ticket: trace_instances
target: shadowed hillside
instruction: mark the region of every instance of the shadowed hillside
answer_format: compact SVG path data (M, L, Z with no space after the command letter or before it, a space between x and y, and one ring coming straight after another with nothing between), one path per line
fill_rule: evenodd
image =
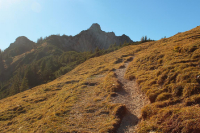
M0 132L12 132L17 131L26 132L24 131L33 132L96 132L116 131L119 124L121 116L125 110L123 105L111 102L111 96L122 87L112 71L121 67L124 63L119 60L123 59L125 61L137 51L142 50L140 49L145 46L136 47L128 46L115 52L98 57L90 59L78 66L70 72L53 81L43 85L41 85L16 95L0 100Z
M44 38L39 38L36 44L23 36L17 38L14 43L10 44L10 46L2 52L0 52L0 99L22 92L38 85L46 83L51 81L70 71L74 68L79 64L85 61L90 58L95 57L111 52L120 48L124 42L128 42L133 43L128 36L124 35L118 37L112 32L103 32L98 24L93 24L89 29L81 32L75 36L68 36L64 35L62 36L56 35L52 35L48 37Z

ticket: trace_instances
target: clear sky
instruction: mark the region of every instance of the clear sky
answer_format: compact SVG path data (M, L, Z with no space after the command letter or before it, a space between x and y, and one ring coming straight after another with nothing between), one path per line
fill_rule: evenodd
M118 36L125 34L129 36L134 41L139 41L141 37L146 35L152 39L157 40L165 36L169 37L179 32L183 32L194 28L200 24L200 0L0 0L0 49L4 49L14 42L17 37L21 36L25 36L31 40L36 42L38 38L48 36L54 34L76 35L82 30L86 30L94 23L100 24L102 30L108 32L112 31Z

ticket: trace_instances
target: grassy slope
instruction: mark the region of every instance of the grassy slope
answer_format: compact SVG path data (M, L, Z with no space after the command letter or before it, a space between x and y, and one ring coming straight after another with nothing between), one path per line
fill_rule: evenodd
M60 131L70 132L74 131L81 132L98 132L115 131L114 127L119 123L119 117L117 117L123 107L122 105L116 104L111 103L110 99L110 95L115 91L121 87L112 71L113 70L118 68L124 63L118 58L123 58L125 59L129 57L129 55L133 55L134 51L137 51L141 48L133 46L128 46L115 52L95 58L92 58L80 65L70 72L51 82L50 83L38 86L29 90L10 97L0 100L0 132L12 132L16 131L27 132L62 132Z
M195 78L199 74L200 40L200 26L189 31L178 34L172 37L154 42L149 42L134 46L128 46L114 52L95 58L90 59L80 65L70 72L47 84L41 85L22 93L0 100L0 132L12 132L16 131L27 132L62 132L60 131L70 132L74 131L81 132L99 132L114 131L114 127L119 123L119 119L118 115L122 109L122 105L112 103L110 99L111 95L121 87L112 71L118 68L122 65L121 58L127 59L134 54L135 58L130 64L125 76L126 78L131 79L135 78L140 87L146 94L152 103L142 109L142 121L140 124L139 132L157 131L158 132L199 132L200 123L200 119L199 115L200 109L199 105L200 101L200 88Z
M140 124L140 132L147 132L152 130L159 132L200 132L200 106L199 108L200 100L200 85L196 80L196 76L200 74L200 27L196 27L196 28L186 32L177 34L174 36L167 39L162 39L158 41L147 44L148 45L152 45L147 49L137 53L136 57L133 62L131 62L129 69L126 73L126 78L135 77L137 80L137 82L142 90L146 93L152 103L143 108L142 113L144 121Z

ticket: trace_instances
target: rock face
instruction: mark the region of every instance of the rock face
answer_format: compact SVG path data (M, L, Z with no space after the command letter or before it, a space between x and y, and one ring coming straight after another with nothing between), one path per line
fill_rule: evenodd
M9 47L6 49L5 49L4 53L4 57L5 55L10 56L12 56L10 57L16 56L31 50L32 49L33 49L36 44L32 41L30 41L27 37L23 36L21 36L17 38L14 43L11 43Z
M108 32L102 31L99 24L95 23L96 24L92 24L92 26L88 29L81 32L75 36L69 36L63 35L65 36L54 36L54 40L53 38L50 38L57 42L57 44L61 45L67 50L72 50L80 52L89 51L94 51L97 47L101 49L108 49L110 45L114 44L118 45L122 44L126 41L127 42L133 42L129 37L123 34L122 36L116 36L114 32ZM51 37L53 37L52 35Z
M27 37L23 36L21 36L17 38L14 43L11 43L10 46L16 46L14 47L19 46L26 46L24 47L29 46L35 45L34 44L34 42L30 41Z
M127 42L133 42L129 37L123 34L122 36L116 36L114 32L108 32L102 31L100 25L96 23L94 23L89 29L81 31L80 33L74 36L65 36L67 35L60 36L56 35L52 35L43 40L43 43L52 44L60 48L65 51L75 51L80 52L91 51L95 51L96 48L103 49L108 49L110 45L114 44L118 45L122 44L126 41ZM9 57L11 57L19 55L31 50L32 49L40 45L38 45L30 40L24 36L21 36L17 38L15 42L10 44L10 45L4 52L4 56Z
M30 40L24 36L20 36L22 37L18 37L14 43L17 45L24 44L26 44L28 42L29 44Z

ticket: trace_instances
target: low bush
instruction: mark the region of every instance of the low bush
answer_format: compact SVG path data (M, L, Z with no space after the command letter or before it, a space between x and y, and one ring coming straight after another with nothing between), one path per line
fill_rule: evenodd
M168 93L164 92L166 93L162 93L157 96L156 101L162 101L167 100L172 97L172 94L170 93Z

